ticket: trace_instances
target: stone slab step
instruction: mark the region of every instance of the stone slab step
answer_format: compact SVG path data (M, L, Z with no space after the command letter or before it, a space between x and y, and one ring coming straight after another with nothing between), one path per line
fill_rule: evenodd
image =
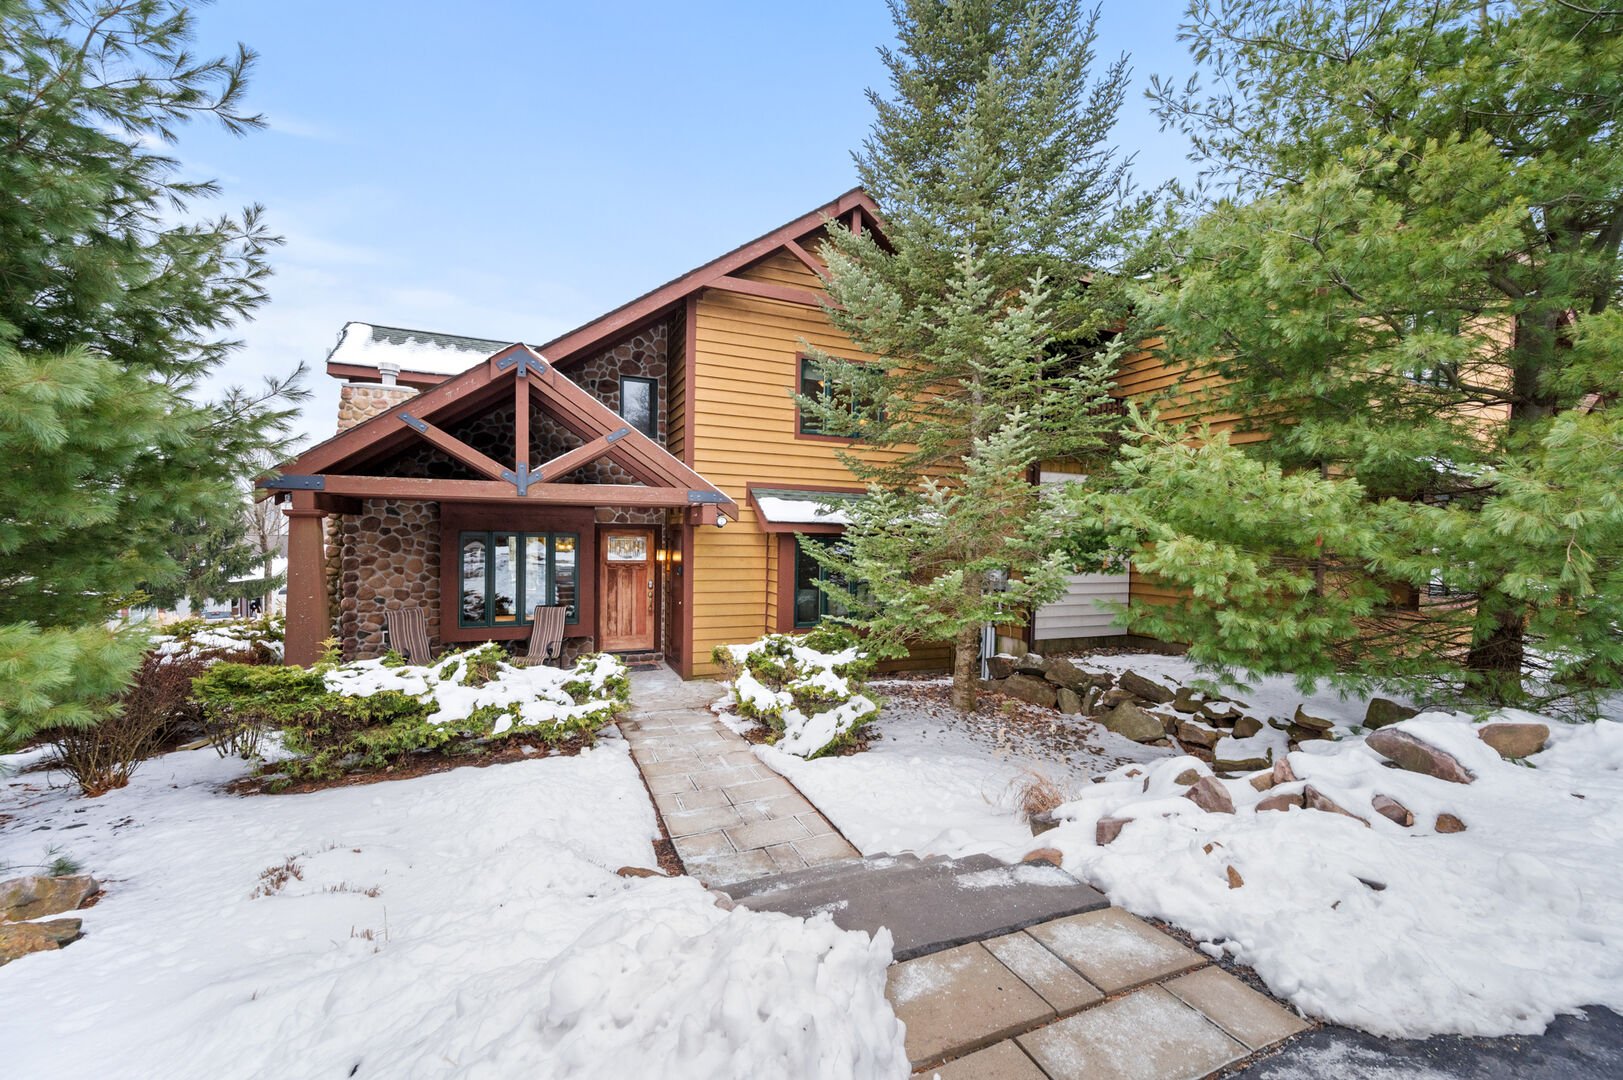
M891 854L878 853L859 858L837 860L795 871L755 878L726 885L724 890L736 901L768 894L781 894L802 886L813 886L821 889L848 876L883 871L899 866L913 866L925 862L945 862L944 856L933 856L923 859L912 853Z
M895 863L881 868L842 867L823 881L807 875L788 888L773 889L751 882L752 892L734 897L745 907L805 916L827 911L841 928L874 932L885 926L892 932L894 957L899 962L975 941L1007 934L1041 922L1108 907L1105 895L1048 864L1006 865L989 856L979 855L959 859Z

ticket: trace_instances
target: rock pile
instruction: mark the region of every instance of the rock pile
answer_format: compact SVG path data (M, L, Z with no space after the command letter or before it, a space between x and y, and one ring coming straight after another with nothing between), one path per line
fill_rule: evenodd
M58 876L31 875L0 882L0 966L29 953L59 949L81 937L81 919L71 918L30 921L79 908L99 892L99 884L90 876Z

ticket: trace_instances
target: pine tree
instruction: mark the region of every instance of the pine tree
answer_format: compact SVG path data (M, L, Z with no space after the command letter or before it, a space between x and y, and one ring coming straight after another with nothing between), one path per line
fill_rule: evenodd
M194 200L215 194L214 184L176 179L177 163L157 151L191 118L212 117L239 134L262 124L239 107L253 55L241 47L234 58L199 59L186 50L194 28L186 6L162 0L86 3L63 0L0 0L0 459L0 625L6 632L0 659L0 743L24 738L42 723L92 720L110 682L38 668L48 661L116 675L135 654L96 628L149 584L163 586L179 577L175 537L205 524L235 520L255 456L283 446L298 376L206 401L203 384L236 345L227 331L264 302L269 236L257 207L209 221L183 221ZM99 640L107 660L89 662Z
M890 4L900 46L880 51L890 75L890 95L869 91L877 119L856 160L861 181L885 214L884 236L831 227L825 246L832 320L861 350L884 358L874 365L816 353L823 391L799 402L824 432L854 437L881 454L843 459L876 496L854 511L843 543L823 555L832 570L865 582L868 615L852 618L882 641L952 640L955 649L953 703L972 710L980 626L998 606L1011 623L1062 587L1030 526L1040 504L1032 474L1040 461L1086 455L1101 448L1111 423L1108 390L1119 348L1112 335L1122 314L1121 251L1143 208L1130 194L1126 164L1106 142L1128 82L1126 58L1110 62L1094 77L1097 12L1084 15L1073 0L895 0ZM1023 584L999 598L987 596L995 571Z
M1138 491L1105 502L1140 564L1205 594L1202 603L1136 615L1214 664L1266 670L1321 670L1332 656L1346 679L1405 677L1451 683L1473 698L1502 702L1623 686L1623 511L1615 478L1623 461L1623 423L1615 406L1623 368L1623 265L1623 13L1577 3L1381 0L1313 1L1290 5L1192 4L1186 34L1212 85L1154 83L1161 118L1189 132L1216 199L1191 198L1168 250L1171 271L1140 297L1145 324L1165 331L1164 358L1218 381L1206 404L1269 436L1249 451L1281 468L1248 473L1230 489L1236 509L1224 515L1209 489L1184 484L1188 449L1152 438L1130 472ZM1294 567L1276 589L1228 589ZM1274 617L1296 631L1296 645L1269 637ZM1316 545L1304 548L1303 522L1315 522ZM1250 518L1279 524L1240 536ZM1238 471L1225 445L1210 459ZM1180 564L1148 547L1191 554Z

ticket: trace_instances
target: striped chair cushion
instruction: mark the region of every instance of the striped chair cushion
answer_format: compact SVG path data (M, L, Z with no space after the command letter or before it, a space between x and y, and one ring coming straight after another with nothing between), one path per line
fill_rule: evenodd
M525 662L529 664L537 664L560 658L564 634L564 627L567 610L565 606L537 606L533 612L532 630Z
M396 609L385 609L385 620L389 647L402 654L414 665L425 665L431 662L432 654L426 627L426 619L421 607L403 607Z

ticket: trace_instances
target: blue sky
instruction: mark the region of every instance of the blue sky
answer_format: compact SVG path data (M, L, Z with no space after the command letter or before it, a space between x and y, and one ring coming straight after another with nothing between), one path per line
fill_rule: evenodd
M880 0L782 4L689 2L569 4L466 0L459 4L357 0L222 0L200 11L199 50L226 50L240 40L261 53L248 104L267 115L271 129L239 140L205 124L184 130L177 152L189 174L215 177L225 190L217 210L259 201L288 244L276 252L271 303L241 332L247 343L225 374L236 382L310 362L315 396L305 410L303 430L319 440L332 432L336 391L319 367L347 319L539 343L828 200L856 183L850 154L871 123L864 88L885 85L875 46L893 40L888 12ZM1183 75L1190 64L1176 37L1182 2L1112 0L1101 23L1101 56L1130 52L1137 74L1116 138L1150 184L1186 172L1181 136L1161 133L1140 93L1150 72Z

